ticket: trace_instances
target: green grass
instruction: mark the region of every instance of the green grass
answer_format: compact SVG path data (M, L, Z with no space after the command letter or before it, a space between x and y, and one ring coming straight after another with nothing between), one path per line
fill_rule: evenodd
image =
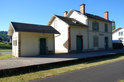
M124 82L124 80L119 81L122 82Z
M12 55L10 54L6 54L8 55L0 55L0 60L12 58Z
M12 51L12 49L0 49L0 51Z
M6 43L0 42L0 49L4 50L5 49L12 49L12 45L11 45L8 43Z
M85 60L81 60L76 62L68 63L61 64L50 66L48 66L48 67L44 69L42 68L38 68L38 67L33 70L29 70L28 72L22 72L18 71L18 73L15 73L15 76L12 72L13 75L6 75L6 77L4 77L0 78L0 82L28 82L28 81L36 79L43 78L55 75L61 74L63 73L72 71L76 70L85 69L91 67L100 65L114 62L124 60L124 56L122 55L113 55L115 56L111 56L105 57L97 58Z

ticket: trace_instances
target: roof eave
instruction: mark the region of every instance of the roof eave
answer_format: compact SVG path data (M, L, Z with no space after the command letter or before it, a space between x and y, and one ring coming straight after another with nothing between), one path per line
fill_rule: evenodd
M8 36L12 36L13 33L9 32L12 30L15 31L15 29L11 21L10 23L8 31L8 35L7 33Z
M68 25L71 27L80 27L86 29L88 28L88 26L84 26L76 25Z
M61 34L58 32L51 33L45 32L40 32L28 31L15 31L18 32L25 32L29 33L27 32L32 33L38 33L49 34Z
M47 25L50 26L55 18L55 16L54 14L50 20Z
M112 21L108 20L103 20L92 18L88 17L88 19L91 19L100 21L112 23Z

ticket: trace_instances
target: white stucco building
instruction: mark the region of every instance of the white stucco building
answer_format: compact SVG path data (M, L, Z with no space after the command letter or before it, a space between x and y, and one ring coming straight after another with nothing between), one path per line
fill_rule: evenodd
M8 34L10 36L12 36L12 52L13 56L17 57L24 56L37 56L46 54L57 53L61 53L80 52L91 51L112 49L112 21L109 20L109 13L107 12L104 13L104 18L96 15L90 14L85 12L85 4L82 4L80 7L80 11L74 10L70 10L69 12L65 11L64 16L53 15L48 24L48 26L39 25L22 23L12 22L10 24Z
M124 46L124 28L118 28L116 29L112 32L112 39L115 40L121 40Z
M79 51L77 52L88 51L103 50L108 49L112 49L112 23L109 19L109 13L107 12L104 13L104 18L91 14L85 12L85 4L82 4L80 7L80 11L75 10L71 10L68 12L66 11L63 16L54 15L49 22L48 25L53 27L62 35L55 34L55 52L58 53L65 53L74 52Z

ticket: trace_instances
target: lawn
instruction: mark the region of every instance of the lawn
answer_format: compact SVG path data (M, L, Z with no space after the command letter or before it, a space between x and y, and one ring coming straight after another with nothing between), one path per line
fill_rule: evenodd
M26 71L27 72L23 72L13 73L15 74L11 73L10 76L8 72L6 75L7 76L5 76L1 78L0 77L0 82L27 82L31 80L42 78L43 78L55 75L61 74L63 73L72 71L81 69L85 69L91 67L100 65L108 63L116 62L117 61L124 60L124 56L122 55L113 55L115 56L104 57L92 59L86 60L82 60L70 63L66 63L57 65L50 66L44 69L39 67L38 69L38 67L32 70Z
M10 54L6 54L8 55L0 55L0 60L12 58L12 55Z

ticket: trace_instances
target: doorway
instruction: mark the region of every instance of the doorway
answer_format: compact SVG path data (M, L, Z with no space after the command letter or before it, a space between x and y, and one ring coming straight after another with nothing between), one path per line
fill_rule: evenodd
M83 47L83 41L82 36L77 36L76 41L77 39L76 45L77 43L77 51L80 52L82 51Z
M44 38L40 38L40 55L45 55L46 53L46 39Z
M105 49L108 50L108 43L109 45L108 41L108 37L105 37Z

